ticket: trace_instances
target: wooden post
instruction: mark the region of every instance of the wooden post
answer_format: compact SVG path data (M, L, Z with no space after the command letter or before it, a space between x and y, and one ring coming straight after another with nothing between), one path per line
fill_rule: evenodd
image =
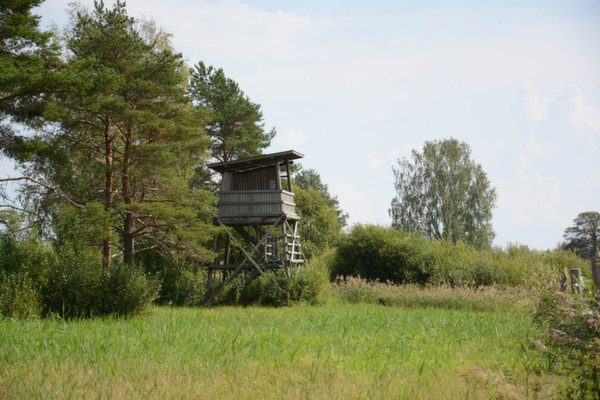
M576 294L582 295L583 289L583 280L580 268L571 268L570 271L570 275L571 291L573 294L578 293Z
M230 265L231 245L229 237L230 236L226 236L226 240L225 253L224 264L226 265Z
M287 178L288 186L288 191L292 192L292 185L290 172L289 165L289 161L286 161L285 165L286 169Z
M600 265L595 265L594 263L591 267L591 271L592 279L594 283L596 290L596 291L600 291Z
M600 265L597 265L597 261L595 257L592 262L591 270L591 274L593 282L595 287L594 296L596 304L596 308L600 311Z
M567 274L565 270L564 269L561 273L561 274L559 282L559 289L561 292L565 292L567 290L567 286L568 278Z

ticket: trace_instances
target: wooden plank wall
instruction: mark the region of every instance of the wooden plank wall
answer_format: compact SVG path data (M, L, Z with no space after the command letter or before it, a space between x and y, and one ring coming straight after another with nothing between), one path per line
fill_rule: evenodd
M245 172L240 172L233 174L233 190L276 190L280 188L279 179L280 179L277 173L276 165L270 166Z
M250 191L237 191L221 192L218 204L219 217L258 217L278 215L284 213L287 215L295 215L295 205L293 193L284 191L258 190Z

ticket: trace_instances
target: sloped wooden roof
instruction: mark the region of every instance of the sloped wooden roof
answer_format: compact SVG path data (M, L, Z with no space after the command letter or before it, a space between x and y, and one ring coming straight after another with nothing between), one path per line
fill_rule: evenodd
M245 158L232 161L208 164L208 167L220 173L227 172L234 172L257 168L264 166L272 165L277 162L281 163L301 158L305 155L293 150L286 151L262 155L254 157Z

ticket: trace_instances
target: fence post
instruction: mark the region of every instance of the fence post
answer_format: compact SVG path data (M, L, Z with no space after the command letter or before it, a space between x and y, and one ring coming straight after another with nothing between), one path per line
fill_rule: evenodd
M581 270L580 268L571 268L570 271L570 275L571 291L573 294L578 293L576 294L582 295L583 291L583 280Z
M591 271L592 278L595 288L594 295L597 309L600 310L600 265L596 264L596 260L595 258L592 262Z
M593 283L594 281L595 289L600 292L600 265L597 265L594 263L591 268L591 272Z
M562 270L559 281L559 289L561 292L565 292L567 289L568 279L566 271L563 268L563 272Z

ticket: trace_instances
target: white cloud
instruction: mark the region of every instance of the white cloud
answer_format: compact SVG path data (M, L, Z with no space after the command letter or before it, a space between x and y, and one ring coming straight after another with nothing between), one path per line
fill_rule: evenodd
M378 210L375 210L373 199L369 198L365 192L360 190L345 176L340 175L336 175L326 179L331 189L331 193L335 194L338 198L342 209L348 213L352 223L376 222Z
M127 2L133 15L145 14L158 20L174 34L174 39L178 46L190 49L201 49L206 53L222 54L229 52L237 57L261 57L267 64L270 60L295 58L297 54L296 49L299 41L309 33L323 26L327 26L329 22L290 12L279 11L267 12L236 1L227 2L181 1L146 0Z
M555 153L549 148L542 144L537 138L535 134L531 133L527 137L524 149L527 156L527 160L549 160L553 158Z
M570 120L573 131L578 135L587 138L588 144L596 146L600 143L600 106L589 104L584 99L580 88L576 87L572 87L568 92L569 94L566 101L567 105L570 109Z
M511 221L514 226L520 228L527 228L546 219L550 219L559 214L561 198L562 198L560 180L554 177L546 175L532 167L526 157L522 156L519 164L514 170L510 177L496 180L496 185L498 192L498 206Z
M283 149L293 148L299 146L307 142L307 136L305 132L301 130L295 129L288 129L277 133L271 145L272 148L284 150Z
M524 89L524 105L526 114L529 120L533 122L539 122L548 118L548 105L549 103L548 98L539 93L531 84L527 84Z
M389 168L394 164L400 153L398 150L393 150L389 152L384 154L379 154L365 153L364 156L368 167L372 169L379 169L384 167Z

